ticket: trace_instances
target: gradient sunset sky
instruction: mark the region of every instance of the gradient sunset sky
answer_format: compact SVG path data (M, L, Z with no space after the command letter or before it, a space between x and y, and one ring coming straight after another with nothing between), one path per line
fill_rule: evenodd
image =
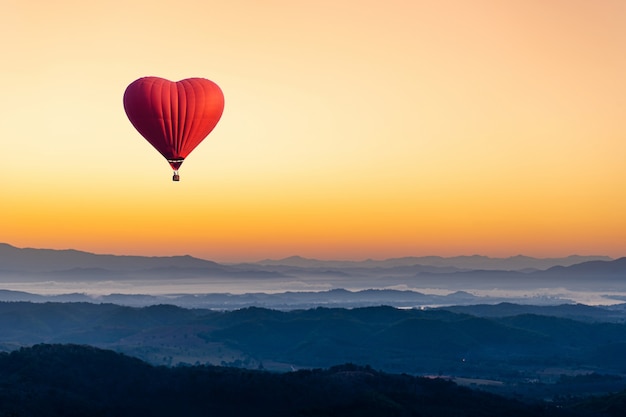
M415 255L564 256L572 254L626 256L626 0L386 0L151 1L2 0L0 130L4 167L1 183L0 241L20 247L54 248L129 255L190 255L223 262L278 258L295 255L325 259L377 259ZM224 115L212 134L189 156L180 171L181 182L172 182L170 166L134 129L123 112L122 97L127 84L149 74L175 81L190 77L206 77L221 86L226 100Z

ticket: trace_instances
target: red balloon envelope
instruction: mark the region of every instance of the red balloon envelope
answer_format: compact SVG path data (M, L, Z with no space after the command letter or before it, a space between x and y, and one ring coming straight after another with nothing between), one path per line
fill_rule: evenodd
M223 113L224 99L221 89L212 81L202 78L190 78L175 82L157 77L144 77L133 82L126 89L123 100L126 113L130 121L140 134L166 158L174 171L174 180L178 180L178 170L184 160L189 154L215 127Z

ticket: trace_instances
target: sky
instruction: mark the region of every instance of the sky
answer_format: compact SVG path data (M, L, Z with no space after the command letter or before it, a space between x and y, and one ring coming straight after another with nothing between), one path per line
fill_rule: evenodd
M122 0L90 1L1 0L0 45L2 89L0 96L0 142L5 158L0 190L0 241L20 247L85 250L96 253L157 256L190 255L226 263L296 255L324 259L359 259L433 255L535 256L606 255L616 258L626 256L626 3L622 0L336 0L200 1ZM171 170L165 159L136 132L124 113L122 98L126 85L143 76L158 76L174 81L192 77L205 77L220 85L225 97L224 115L212 133L193 151L180 169L181 182L171 182Z

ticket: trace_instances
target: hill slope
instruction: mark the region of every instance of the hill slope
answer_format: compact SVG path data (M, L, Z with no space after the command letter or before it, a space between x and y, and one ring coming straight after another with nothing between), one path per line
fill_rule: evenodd
M448 381L382 373L367 367L345 365L323 370L298 371L284 374L206 366L173 368L157 367L108 351L77 345L39 345L0 356L0 415L29 417L84 416L128 416L147 415L156 417L179 415L189 417L213 415L218 416L347 416L408 416L425 415L433 417L457 415L488 416L569 416L568 412L554 408L533 406L490 394L459 387Z
M626 323L615 322L612 311L605 311L611 321L599 322L602 309L593 309L593 316L581 320L559 317L560 311L551 310L552 315L538 315L533 307L516 306L517 314L498 317L483 317L441 309L425 310L403 310L390 307L374 307L350 309L331 308L285 311L256 308L220 312L163 305L140 308L123 307L111 304L0 302L0 348L7 350L39 343L76 343L114 349L156 364L174 365L181 363L235 364L248 367L263 366L268 369L281 370L304 367L324 367L346 362L369 364L379 369L396 372L435 373L489 377L514 373L534 378L546 368L579 369L608 373L626 373L626 357L618 353L626 347ZM564 312L576 317L576 309L568 305ZM587 306L579 306L580 315L589 314Z

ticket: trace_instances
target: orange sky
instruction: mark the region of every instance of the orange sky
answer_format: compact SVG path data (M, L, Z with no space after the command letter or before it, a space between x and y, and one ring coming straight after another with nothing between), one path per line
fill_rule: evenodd
M0 240L20 247L72 248L100 253L159 255L189 254L218 261L237 261L297 255L329 259L381 258L416 255L562 256L572 254L626 255L626 3L622 0L569 0L295 1L157 1L3 0L0 50L3 87L0 97L0 139L5 160L0 211ZM225 113L215 130L189 157L181 169L181 182L172 183L169 165L129 124L122 106L122 94L130 82L148 74L175 80L205 76L220 85L226 97Z

